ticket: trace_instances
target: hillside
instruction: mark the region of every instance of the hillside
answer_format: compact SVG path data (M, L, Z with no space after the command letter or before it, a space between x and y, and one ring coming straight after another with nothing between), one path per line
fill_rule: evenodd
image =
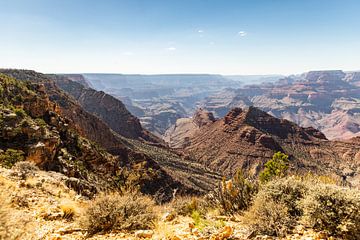
M324 134L313 128L303 128L289 121L276 118L254 107L246 109L234 108L223 118L202 126L187 138L184 151L204 165L223 174L230 176L235 173L238 169L242 169L248 172L252 175L257 175L262 168L264 163L276 152L280 151L289 155L291 160L290 163L292 171L299 173L310 172L327 175L332 175L336 178L340 178L345 179L355 185L359 185L360 145L355 143L355 140L346 142L332 141L327 140Z
M180 193L202 194L209 190L219 178L216 174L206 170L199 165L195 167L178 154L174 153L163 147L151 146L136 140L132 141L115 133L104 123L98 118L83 110L79 104L59 89L52 80L47 78L43 75L31 71L9 70L1 70L9 75L21 78L22 82L1 74L1 79L4 108L2 129L5 137L2 141L2 149L5 154L8 148L13 148L21 151L24 159L30 161L35 161L40 168L58 171L70 176L82 179L80 171L85 169L86 175L92 176L96 185L101 186L124 187L139 186L142 192L152 195L157 196L159 201L167 201L172 198L172 194L175 189ZM207 172L207 174L199 180L190 181L186 180L195 170L200 174ZM14 111L12 106L16 106L20 111L24 110L24 116L13 119ZM26 120L31 129L23 128L22 123ZM62 167L62 161L68 164L72 170ZM39 124L42 124L47 131L41 133ZM170 161L173 165L171 169L165 167ZM92 137L91 141L85 140L87 136ZM151 152L159 152L155 156ZM145 144L146 148L139 148ZM91 129L85 128L92 125ZM102 141L103 136L107 141ZM8 120L7 115L12 116ZM110 157L105 158L103 154ZM109 151L112 155L104 151Z

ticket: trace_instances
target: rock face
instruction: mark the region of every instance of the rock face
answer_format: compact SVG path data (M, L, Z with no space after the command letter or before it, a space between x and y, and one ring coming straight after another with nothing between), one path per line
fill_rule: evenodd
M319 131L311 127L307 128L303 128L287 120L276 118L254 107L246 109L234 108L223 118L199 128L196 133L190 136L185 147L185 151L196 158L203 164L223 174L230 176L235 173L238 169L242 169L248 172L252 175L257 175L262 168L264 163L271 158L275 152L280 151L289 155L291 160L291 170L295 172L305 172L310 171L322 174L329 174L339 178L344 176L355 185L359 184L360 174L358 170L360 163L357 158L360 153L360 145L353 142L342 142L330 141Z
M71 80L66 76L51 75L50 77L54 80L59 87L77 100L84 109L103 120L113 131L125 137L135 139L142 139L150 141L157 142L158 140L148 132L142 128L138 119L135 117L128 111L123 103L117 99L101 91L97 91L91 88L86 88L79 83Z
M238 89L228 89L216 95L207 98L199 105L206 109L214 113L215 117L222 117L231 109L235 107L245 107L254 106L276 117L286 119L296 123L304 127L313 127L321 131L330 139L346 139L360 135L360 87L357 85L359 76L357 72L351 73L345 73L341 71L312 71L299 76L294 76L282 79L275 83L269 84L251 85Z

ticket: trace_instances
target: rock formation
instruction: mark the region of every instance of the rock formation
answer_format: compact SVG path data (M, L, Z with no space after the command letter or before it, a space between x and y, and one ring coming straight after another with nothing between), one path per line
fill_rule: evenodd
M360 145L353 142L346 142L330 141L319 131L311 127L303 128L287 120L276 118L254 107L247 108L249 109L234 108L224 117L212 123L199 127L195 134L189 135L184 151L196 159L203 164L220 173L230 176L235 173L238 169L242 169L248 172L252 175L257 175L262 168L264 163L271 158L275 152L280 151L289 155L291 160L291 170L297 173L310 171L316 173L333 175L338 178L347 178L348 181L355 185L359 184L360 177L358 169L359 165Z

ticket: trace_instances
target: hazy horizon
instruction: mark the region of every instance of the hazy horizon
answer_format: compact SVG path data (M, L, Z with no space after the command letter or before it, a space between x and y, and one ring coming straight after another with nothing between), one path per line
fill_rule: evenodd
M197 1L186 0L178 1L156 0L152 1L140 0L77 1L65 0L0 0L2 11L0 22L2 33L0 40L0 68L13 68L30 69L46 73L109 73L132 74L200 74L243 75L285 75L298 74L312 70L332 70L355 71L359 69L360 55L360 14L360 2L353 0L340 1L336 0L272 1L259 0L249 1L221 0Z

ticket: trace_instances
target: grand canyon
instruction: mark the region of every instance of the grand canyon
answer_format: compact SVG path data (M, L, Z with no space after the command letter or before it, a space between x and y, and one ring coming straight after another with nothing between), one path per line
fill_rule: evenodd
M192 1L138 0L105 1L1 1L0 27L3 34L0 43L0 240L141 239L168 240L208 240L277 239L310 240L360 239L360 96L359 45L357 29L360 6L356 1Z

